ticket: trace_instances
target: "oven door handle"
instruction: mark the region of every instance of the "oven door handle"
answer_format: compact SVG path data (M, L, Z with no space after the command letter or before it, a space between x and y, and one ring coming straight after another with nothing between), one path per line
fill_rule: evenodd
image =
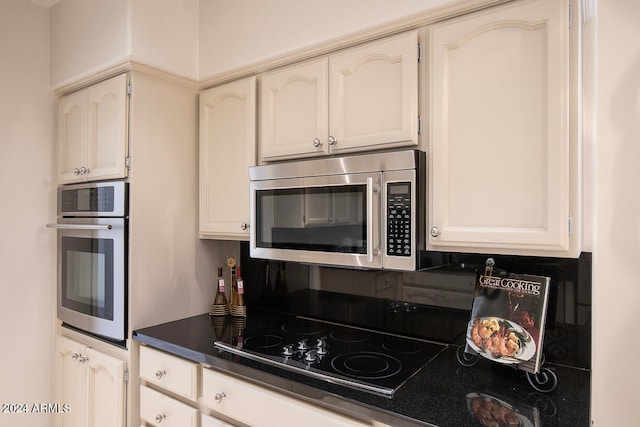
M79 230L111 230L113 225L107 224L102 225L86 224L46 224L46 228L64 229Z

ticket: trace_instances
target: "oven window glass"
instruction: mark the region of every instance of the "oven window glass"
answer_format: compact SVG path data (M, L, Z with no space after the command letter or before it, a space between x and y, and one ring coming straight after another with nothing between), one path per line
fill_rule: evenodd
M113 320L114 314L114 278L113 274L114 266L114 243L112 239L107 239L68 237L63 236L61 249L63 253L61 271L61 299L62 305L74 311L102 319Z
M271 248L360 254L367 254L367 244L366 185L349 185L263 190L256 191L256 246L264 248Z

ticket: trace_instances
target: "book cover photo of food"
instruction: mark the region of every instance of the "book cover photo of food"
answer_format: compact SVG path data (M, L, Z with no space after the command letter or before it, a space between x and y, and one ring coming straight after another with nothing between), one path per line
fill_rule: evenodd
M496 272L491 268L477 274L470 322L467 329L465 352L483 357L495 362L507 365L533 373L539 373L542 360L542 349L550 280L550 277L501 272Z

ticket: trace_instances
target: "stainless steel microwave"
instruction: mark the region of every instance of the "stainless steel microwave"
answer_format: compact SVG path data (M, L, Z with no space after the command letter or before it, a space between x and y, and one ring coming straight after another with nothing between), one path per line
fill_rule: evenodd
M254 258L268 259L357 268L407 270L415 270L418 264L420 252L424 247L426 169L426 153L415 150L408 150L268 164L250 168L250 255Z

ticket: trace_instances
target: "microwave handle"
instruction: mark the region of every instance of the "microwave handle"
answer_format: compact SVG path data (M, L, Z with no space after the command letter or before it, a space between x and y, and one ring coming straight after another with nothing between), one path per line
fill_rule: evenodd
M374 191L373 184L373 178L368 176L367 181L367 226L367 241L370 246L367 252L367 260L369 263L373 263L374 251L376 250L373 246L373 227L373 195Z
M64 229L79 230L111 230L113 225L107 224L103 225L83 224L46 224L46 228Z

